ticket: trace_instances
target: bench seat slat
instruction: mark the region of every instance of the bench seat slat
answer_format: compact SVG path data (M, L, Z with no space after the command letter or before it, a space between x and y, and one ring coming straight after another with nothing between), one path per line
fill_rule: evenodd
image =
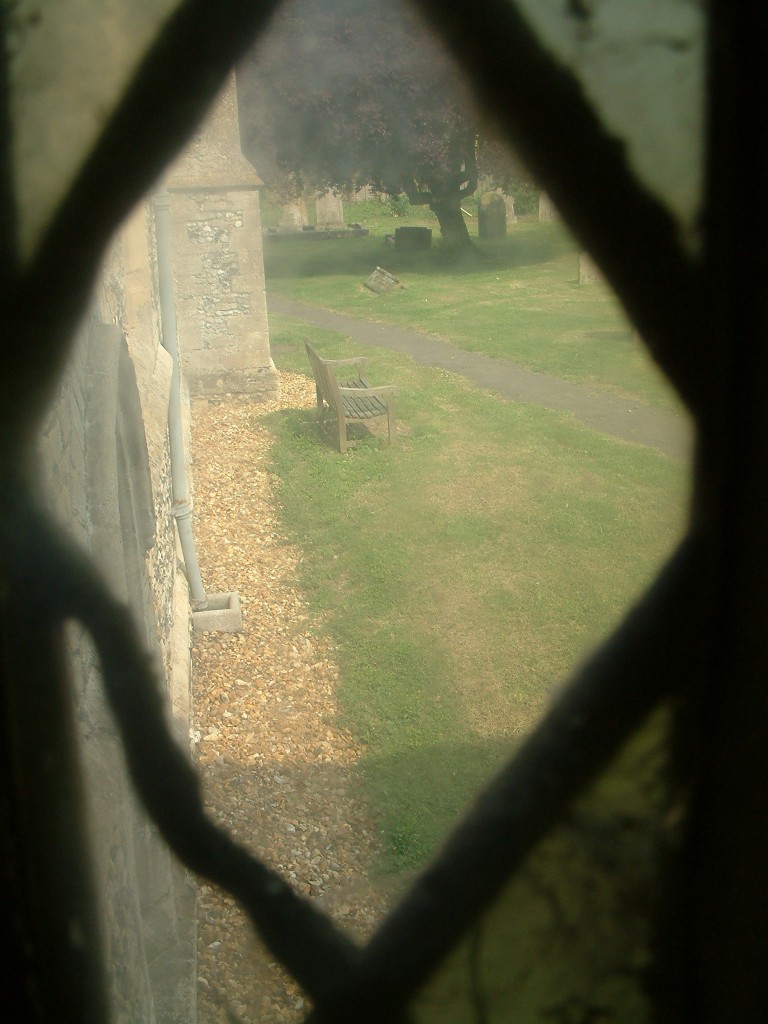
M387 409L385 404L374 398L364 398L358 399L347 396L343 396L343 401L345 412L349 415L355 418L371 418L382 415L386 415Z

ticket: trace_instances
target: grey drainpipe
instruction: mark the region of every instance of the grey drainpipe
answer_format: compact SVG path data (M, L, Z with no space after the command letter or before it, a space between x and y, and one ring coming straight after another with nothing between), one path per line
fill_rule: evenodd
M154 196L162 344L171 356L173 365L169 401L168 420L173 499L173 511L176 521L190 592L190 600L193 611L208 608L208 600L203 584L192 531L192 507L186 474L181 407L181 387L177 327L172 267L170 196L167 191Z

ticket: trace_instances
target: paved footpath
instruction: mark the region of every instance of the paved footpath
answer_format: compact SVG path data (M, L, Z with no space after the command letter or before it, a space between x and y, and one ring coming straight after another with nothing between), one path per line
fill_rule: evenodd
M593 386L564 381L546 374L531 371L509 361L463 350L450 343L431 336L395 326L376 323L328 311L308 304L271 295L267 297L269 311L301 320L308 324L336 331L360 345L382 347L410 355L418 363L442 368L461 375L480 387L494 391L504 399L525 402L572 414L580 421L594 430L653 448L675 458L685 459L690 457L692 438L691 426L685 415L657 408L619 396Z

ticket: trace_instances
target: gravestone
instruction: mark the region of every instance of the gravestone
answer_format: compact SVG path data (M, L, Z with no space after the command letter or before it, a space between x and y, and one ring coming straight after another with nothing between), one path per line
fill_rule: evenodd
M343 228L345 224L342 199L340 195L328 189L325 193L318 194L316 201L316 227L321 230L327 228Z
M424 227L411 226L409 227L398 227L395 231L395 249L402 251L416 251L431 249L432 234L432 229Z
M489 239L506 238L506 227L507 211L503 196L497 192L490 192L484 194L480 199L478 205L478 233L480 238Z
M300 231L307 222L306 202L302 199L295 199L285 204L282 208L278 226L278 231Z
M505 204L507 225L513 224L517 224L517 218L514 207L514 202L513 197L507 195L501 192L499 192Z

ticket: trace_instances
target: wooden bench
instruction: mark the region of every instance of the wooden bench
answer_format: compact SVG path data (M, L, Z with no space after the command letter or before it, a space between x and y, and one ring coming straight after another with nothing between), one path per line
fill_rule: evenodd
M365 357L337 360L323 359L306 339L305 345L315 379L318 422L322 425L329 411L335 415L338 426L339 451L343 454L347 449L347 423L363 421L386 415L388 424L388 437L390 445L395 432L395 420L394 401L398 391L394 386L370 387L363 374L363 367L367 361ZM341 383L337 380L336 373L337 368L354 366L357 371L357 377Z

